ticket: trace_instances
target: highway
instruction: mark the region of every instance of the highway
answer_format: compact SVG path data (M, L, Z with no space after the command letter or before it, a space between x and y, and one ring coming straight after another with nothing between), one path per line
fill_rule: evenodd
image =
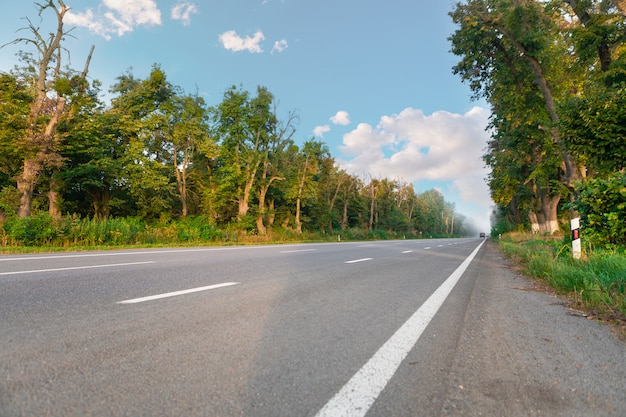
M478 281L486 268L484 239L451 239L231 247L148 249L119 251L0 256L0 416L354 416L383 416L456 415L457 376L462 378L459 347L468 338L468 316ZM607 411L624 403L610 392L597 400ZM564 409L556 393L537 409ZM611 351L615 361L623 360L623 350ZM615 369L618 384L622 370Z

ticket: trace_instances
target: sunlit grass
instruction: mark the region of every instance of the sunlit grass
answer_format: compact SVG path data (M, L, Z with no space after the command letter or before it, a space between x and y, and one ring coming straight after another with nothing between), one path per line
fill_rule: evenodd
M607 251L597 251L586 253L582 260L572 259L569 237L548 237L517 233L503 236L499 243L504 253L522 266L526 274L544 281L558 293L569 296L581 308L591 312L595 315L610 318L626 319L626 257L623 250Z

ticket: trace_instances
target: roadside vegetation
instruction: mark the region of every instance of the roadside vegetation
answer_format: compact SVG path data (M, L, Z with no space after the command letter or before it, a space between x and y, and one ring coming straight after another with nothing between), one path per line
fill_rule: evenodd
M580 260L573 259L569 235L561 236L535 235L527 233L507 233L498 242L505 255L513 260L521 269L524 274L537 279L554 289L556 293L569 299L571 303L571 308L581 311L588 317L619 324L622 328L622 333L626 336L626 247L603 248L597 249L583 239L584 255Z
M457 213L454 206L436 189L416 193L413 185L398 178L381 178L365 172L361 178L340 168L324 142L297 132L298 116L294 111L279 114L277 98L263 85L251 92L235 86L226 86L222 101L210 106L196 93L191 95L169 81L166 72L156 63L146 77L137 77L130 70L120 75L108 91L110 99L105 102L101 83L89 77L92 49L81 72L68 67L67 40L72 30L64 25L63 17L69 9L63 0L49 0L35 3L41 19L25 19L24 38L0 40L0 47L21 46L20 63L14 69L0 68L0 245L8 250L33 246L82 247L132 245L163 245L289 241L328 238L339 234L364 238L379 236L464 236L476 234L472 221Z
M314 231L304 230L300 232L281 228L270 229L263 235L241 229L235 226L218 229L212 220L202 216L173 220L162 220L154 222L147 222L139 218L115 218L100 220L87 218L82 219L77 216L65 216L60 219L54 219L45 211L25 218L12 217L0 224L0 253L20 253L151 247L271 244L309 242L351 241L453 237L445 234L427 234L411 233L386 230L369 230L356 227L326 232L322 230Z

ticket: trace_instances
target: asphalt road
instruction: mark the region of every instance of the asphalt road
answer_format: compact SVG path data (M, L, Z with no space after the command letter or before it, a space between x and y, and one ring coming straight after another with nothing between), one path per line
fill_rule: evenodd
M494 248L480 239L461 239L241 247L142 250L0 257L0 416L322 416L573 415L624 416L626 408L626 357L624 347L604 325L572 316L550 296L523 290L531 284L512 273Z

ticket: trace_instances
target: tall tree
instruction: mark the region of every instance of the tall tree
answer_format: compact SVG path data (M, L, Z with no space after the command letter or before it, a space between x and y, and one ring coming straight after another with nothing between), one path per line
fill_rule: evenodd
M123 168L122 177L139 215L147 218L158 217L165 212L170 212L175 194L175 183L173 179L171 138L167 136L171 126L167 114L170 102L180 91L167 81L165 74L156 64L147 78L143 80L137 79L130 73L118 77L118 82L112 87L111 92L117 94L112 100L111 113L117 120L119 132L124 149L122 162Z
M24 43L34 47L38 53L37 58L33 59L27 54L22 56L31 64L34 71L32 77L33 99L30 104L28 123L23 140L25 144L22 169L17 178L17 187L20 193L20 205L18 215L23 218L31 214L33 192L39 177L45 169L54 169L61 166L62 160L59 154L59 139L57 135L57 128L66 109L69 82L62 70L63 41L68 36L70 31L64 28L63 19L69 9L62 0L49 0L42 3L37 3L39 16L50 10L55 15L55 29L50 32L47 38L42 29L27 18L28 28L32 37L18 38L11 43ZM51 201L51 211L57 210L57 201ZM87 76L89 57L83 75L83 79ZM56 190L49 196L56 198Z
M559 129L559 117L557 101L567 94L578 80L573 74L577 74L568 50L569 44L560 31L560 17L547 2L527 0L472 0L463 5L459 4L451 14L453 20L460 27L451 38L454 53L462 57L461 61L453 70L468 82L476 96L483 96L491 102L494 114L502 120L506 120L506 112L511 113L509 95L516 95L516 91L509 87L506 93L506 81L514 80L510 85L522 86L523 91L541 98L547 117L544 121L540 111L533 102L524 103L524 97L515 104L517 117L525 110L536 123L535 128L547 133L554 146L547 146L542 150L554 152L561 158L558 170L559 181L572 192L575 182L584 179L585 169L569 152ZM563 192L545 188L546 182L539 191L547 217L545 223L550 232L558 231L557 206ZM524 80L532 76L532 86L529 90Z

